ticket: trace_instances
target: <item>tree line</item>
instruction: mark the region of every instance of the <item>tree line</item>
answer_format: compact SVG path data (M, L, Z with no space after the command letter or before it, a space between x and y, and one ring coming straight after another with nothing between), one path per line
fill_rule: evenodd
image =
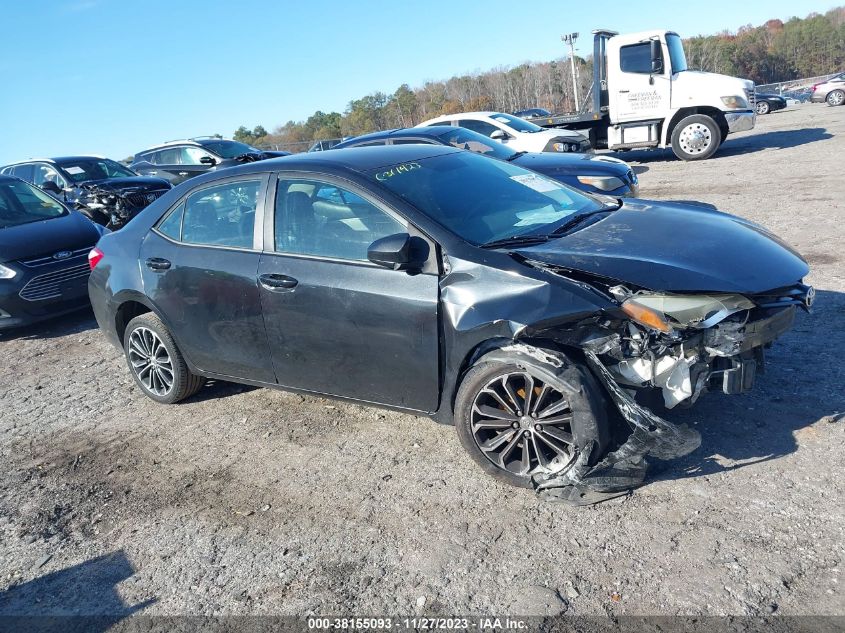
M412 126L436 116L467 111L490 110L510 112L532 107L541 107L553 112L566 112L575 110L574 93L578 92L582 105L592 84L592 59L576 57L576 76L574 89L569 58L562 57L551 61L523 63L515 67L497 67L487 71L455 76L442 81L430 81L415 89L404 83L391 94L378 92L350 101L344 113L317 111L304 121L289 121L269 132L261 124L251 129L241 125L235 132L233 138L259 147L303 151L316 141L353 136L384 129ZM756 27L747 25L734 32L725 31L715 35L691 37L683 41L690 69L714 72L751 79L759 85L837 72L845 66L845 5L831 10L824 14L813 13L802 19L794 17L785 22L774 19Z

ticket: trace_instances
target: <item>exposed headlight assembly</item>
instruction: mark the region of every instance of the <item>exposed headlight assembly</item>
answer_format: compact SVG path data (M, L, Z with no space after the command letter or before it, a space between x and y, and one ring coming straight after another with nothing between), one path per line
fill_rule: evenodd
M622 303L622 310L633 320L647 327L666 333L676 328L684 329L688 328L701 329L709 328L736 312L753 308L755 304L741 295L679 295L648 293L641 293L631 297Z
M721 99L723 103L727 108L734 109L748 109L748 104L747 100L743 97L738 95L733 95L731 96L722 96Z
M12 279L17 274L16 271L0 264L0 279Z
M611 191L622 187L626 184L619 178L611 176L578 176L577 179L580 183L593 186L603 191Z

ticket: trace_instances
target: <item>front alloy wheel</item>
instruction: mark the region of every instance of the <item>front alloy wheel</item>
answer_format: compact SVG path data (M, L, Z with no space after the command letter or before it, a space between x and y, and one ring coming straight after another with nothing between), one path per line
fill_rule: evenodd
M768 102L764 101L759 101L756 105L756 113L759 115L765 115L769 113L770 109Z
M472 407L472 433L477 446L494 465L522 477L529 476L539 471L546 472L551 468L558 470L568 464L575 455L574 441L571 427L572 413L568 400L558 389L525 372L513 372L491 379L478 393Z
M518 351L504 349L487 352L464 375L455 398L454 421L460 442L469 455L486 473L505 483L520 487L531 487L533 476L546 473L563 474L585 458L592 465L603 456L609 441L609 427L600 387L587 369L554 352L525 345ZM556 359L552 364L542 361L544 357Z

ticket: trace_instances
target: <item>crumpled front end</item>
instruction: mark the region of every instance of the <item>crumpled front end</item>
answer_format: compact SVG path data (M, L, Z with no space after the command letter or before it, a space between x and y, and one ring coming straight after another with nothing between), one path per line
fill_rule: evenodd
M540 334L568 346L581 347L586 363L603 385L631 432L626 441L591 467L589 455L581 455L576 466L562 473L539 473L532 478L536 489L543 498L577 504L593 503L625 493L643 482L648 464L645 458L672 459L691 453L700 445L700 434L687 426L670 423L642 404L650 392L660 394L664 407L690 406L707 390L736 395L750 390L764 367L764 350L793 325L797 308L809 309L815 297L814 289L801 283L752 296L724 294L700 294L686 295L635 290L623 285L594 284L619 304L619 312L609 311L588 327L551 329ZM568 271L555 270L556 275L567 276Z

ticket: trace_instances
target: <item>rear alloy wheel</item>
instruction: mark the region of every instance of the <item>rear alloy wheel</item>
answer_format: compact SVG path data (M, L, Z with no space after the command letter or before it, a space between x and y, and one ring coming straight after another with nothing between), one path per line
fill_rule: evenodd
M845 101L845 91L841 90L834 90L827 95L826 100L829 106L841 106Z
M722 136L719 126L711 117L704 115L691 115L679 121L672 132L671 141L673 151L678 158L687 161L706 159L713 155L722 142Z
M768 102L764 101L759 101L756 105L756 111L757 115L767 115L770 111L770 106Z
M171 404L193 395L203 386L205 379L190 372L172 337L157 315L150 312L133 318L127 326L124 338L124 349L128 365L135 381L145 394L155 401L165 404Z
M564 368L556 375L548 375L548 371L537 371L522 358L515 358L514 363L480 362L468 372L459 390L455 410L455 423L462 446L487 473L504 482L521 487L530 487L532 475L544 473L562 473L572 466L581 452L588 447L592 448L591 461L597 461L607 444L607 422L598 389L591 377L579 367L572 365Z

